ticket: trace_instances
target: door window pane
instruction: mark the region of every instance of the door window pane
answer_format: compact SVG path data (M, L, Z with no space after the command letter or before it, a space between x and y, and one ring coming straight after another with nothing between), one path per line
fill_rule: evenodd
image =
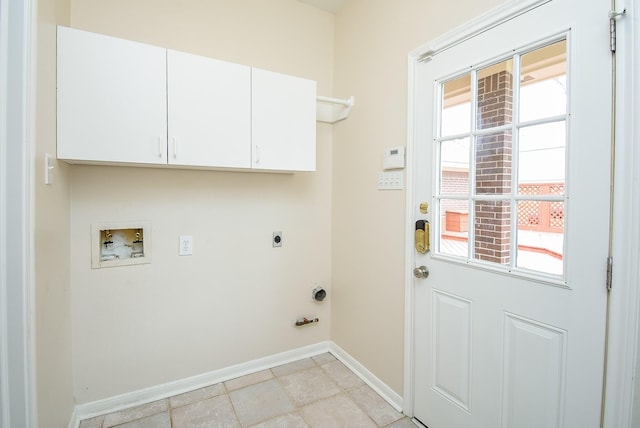
M519 130L518 181L519 186L528 183L541 183L556 184L564 186L565 174L565 158L566 136L565 121L523 128Z
M511 190L512 160L512 139L511 130L503 132L477 137L475 149L476 174L475 175L475 188L476 194L509 194Z
M440 162L440 194L469 194L469 170L470 148L469 138L464 139L444 141L441 143Z
M469 221L468 208L468 200L444 199L440 201L440 217L441 231L439 245L438 243L439 252L448 255L468 258Z
M528 121L565 114L567 105L566 82L566 42L564 40L526 54L521 57L520 121Z
M557 275L561 275L563 271L564 221L564 201L542 201L526 200L518 203L517 259L516 267Z
M493 201L475 201L475 222L474 229L475 239L474 255L475 259L499 264L509 266L511 260L510 256L511 230L511 206L510 201L504 200L497 200Z
M467 133L470 131L471 115L470 109L471 89L471 78L469 74L444 83L442 92L443 94L440 131L442 137Z
M477 78L477 129L486 129L511 123L513 118L513 59L505 61L478 71Z

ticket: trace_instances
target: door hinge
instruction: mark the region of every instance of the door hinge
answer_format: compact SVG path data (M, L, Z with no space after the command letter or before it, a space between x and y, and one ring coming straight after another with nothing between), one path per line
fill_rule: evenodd
M606 279L606 287L607 291L611 291L612 287L612 276L613 262L613 258L608 256L607 260Z
M610 38L610 51L615 54L616 50L617 34L616 35L617 27L617 19L626 15L626 8L621 12L611 11L609 12Z

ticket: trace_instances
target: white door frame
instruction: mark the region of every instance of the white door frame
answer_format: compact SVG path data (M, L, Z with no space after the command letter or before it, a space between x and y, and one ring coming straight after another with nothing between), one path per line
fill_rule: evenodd
M35 0L0 0L0 386L0 426L11 427L36 427L34 348L33 343L34 313L32 255L33 248L32 181L34 94L35 61L34 34Z
M633 377L636 371L638 348L637 340L640 329L640 292L636 286L640 281L640 268L637 262L640 258L640 195L637 191L640 185L640 124L634 119L640 115L640 84L634 81L640 72L640 43L633 43L640 33L637 29L640 22L633 12L640 13L640 0L626 0L626 5L617 7L620 11L626 8L627 14L619 19L618 42L617 131L616 164L616 187L614 193L614 283L610 298L610 310L606 392L604 427L630 427L635 410L635 422L640 422L640 408L633 409L634 391ZM409 416L414 415L414 280L413 275L414 243L414 232L410 227L416 202L415 197L414 142L415 76L418 63L432 55L462 42L513 17L552 0L512 0L507 3L428 43L411 52L408 58L408 102L406 211L405 276L405 339L403 412ZM604 16L602 21L606 24L608 17Z
M634 395L639 393L634 384L638 359L638 336L640 325L640 291L637 287L640 282L640 206L640 125L637 118L640 113L640 85L636 79L640 70L640 43L636 42L640 35L639 26L640 0L617 1L616 11L626 10L626 16L618 18L617 63L617 93L616 140L613 246L613 285L610 297L608 340L607 375L605 394L604 427L626 427L637 426L640 421L640 408L634 408Z

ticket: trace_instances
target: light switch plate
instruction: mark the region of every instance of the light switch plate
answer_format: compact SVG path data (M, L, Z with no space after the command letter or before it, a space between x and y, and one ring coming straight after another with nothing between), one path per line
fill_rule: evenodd
M380 190L399 190L403 189L403 171L387 171L379 173L378 188Z
M45 185L51 185L53 182L53 176L54 162L55 158L52 154L46 153L45 156L45 172L44 170Z

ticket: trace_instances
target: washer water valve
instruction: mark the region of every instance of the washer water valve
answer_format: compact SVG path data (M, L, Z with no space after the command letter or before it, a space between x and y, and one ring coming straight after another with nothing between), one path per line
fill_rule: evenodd
M307 319L306 317L301 320L297 320L295 324L297 326L303 326L308 324L315 323L319 322L319 318Z

